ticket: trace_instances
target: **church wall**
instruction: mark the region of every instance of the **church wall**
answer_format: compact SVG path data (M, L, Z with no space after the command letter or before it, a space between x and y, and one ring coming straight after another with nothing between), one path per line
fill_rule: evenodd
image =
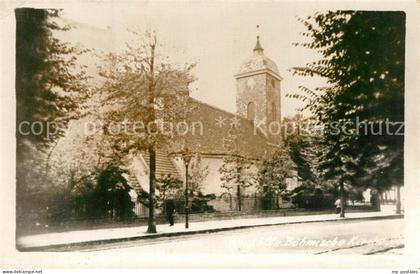
M209 173L204 182L202 186L202 192L205 194L214 194L218 196L228 191L226 189L222 188L222 184L221 175L219 171L220 168L223 164L223 158L208 158L202 157L202 165L208 167ZM256 186L252 186L247 188L243 192L244 195L250 195L254 194L257 190ZM254 165L251 169L251 172L257 173L257 169ZM237 193L231 193L235 195Z
M185 167L184 162L181 157L173 157L172 159L171 157L173 164L174 162L175 167L177 170L180 175L181 173L182 180L185 181Z
M219 168L223 165L223 159L220 157L209 157L201 156L201 162L202 168L207 167L209 172L207 176L201 186L201 190L204 195L209 194L215 194L218 198L209 202L209 206L210 205L217 211L227 211L231 210L230 205L228 200L220 198L221 194L226 191L221 186L222 182L220 178ZM183 174L183 180L185 180L185 166L182 158L178 157L174 157L173 161L180 174Z
M201 161L203 167L207 166L209 173L202 185L202 192L205 194L214 194L218 196L227 191L221 187L222 182L220 178L219 168L223 165L223 157L216 157L212 158L202 157ZM147 191L149 187L149 179L148 172L145 167L141 160L138 156L132 159L131 169L142 187L144 189ZM183 161L181 157L173 157L172 160L176 168L181 176L183 181L185 181L185 166Z
M203 183L202 188L203 195L204 194L215 194L216 196L220 196L223 192L227 191L221 187L222 182L220 178L221 176L219 169L222 165L223 163L223 159L221 158L211 158L203 157L202 160L202 167L207 166L209 171L208 175Z
M225 190L221 188L221 183L219 169L223 163L223 159L220 157L209 157L201 156L201 164L202 168L207 167L209 172L207 176L202 184L201 189L204 194L214 194L218 196L222 194ZM185 167L184 162L181 157L173 157L173 161L176 167L180 174L182 174L182 179L185 180Z
M222 188L222 184L221 175L219 171L220 168L223 164L223 158L202 157L202 165L208 167L209 173L202 185L202 190L203 194L216 194L216 199L209 202L209 206L210 205L217 211L226 211L235 210L236 204L235 202L236 192L232 192L229 196L226 189ZM256 186L251 186L242 191L243 196L253 197L257 190ZM251 208L255 201L251 198L247 200L243 200L244 211L248 208L244 203L251 202ZM257 166L251 167L252 172L257 172Z
M219 171L220 168L223 164L223 157L210 157L202 156L201 161L203 167L207 166L209 172L201 187L203 194L212 194L216 195L216 199L209 202L216 211L225 211L236 210L236 190L229 195L225 194L228 191L222 187L221 175ZM148 172L145 168L142 158L136 157L132 159L131 169L139 182L142 188L148 191L149 185L149 181ZM243 200L243 210L254 210L255 199L255 195L258 191L256 184L242 190ZM185 180L185 167L182 158L178 157L174 157L172 160L180 174L182 174L182 180ZM299 182L294 178L289 178L287 181L289 191L299 185ZM252 166L251 169L254 173L258 172L257 166Z

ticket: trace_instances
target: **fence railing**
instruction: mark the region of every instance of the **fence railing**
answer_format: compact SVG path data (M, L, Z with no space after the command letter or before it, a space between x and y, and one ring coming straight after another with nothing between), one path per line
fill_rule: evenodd
M213 199L199 201L198 199L190 198L189 210L191 214L198 213L220 212L243 211L269 210L293 208L294 207L293 203L289 200L282 199L281 197L267 197L255 195L250 196L246 196L239 198L232 195L222 195ZM140 202L137 202L133 209L134 214L139 217L144 217L148 216L148 206ZM182 199L174 199L175 209L178 213L184 213L185 209L185 199L181 198ZM165 213L164 208L156 208L156 214Z
M299 201L300 205L291 199L288 200L273 196L270 197L257 195L245 196L239 199L233 195L229 195L225 194L215 198L201 200L196 197L190 199L190 216L191 221L196 221L216 218L227 219L239 217L280 215L285 217L290 212L297 214L308 212L322 211L329 210L334 213L333 197L328 197L328 202L327 206L310 208L305 206L310 202L318 201L307 195L300 197ZM58 215L51 213L62 207L57 204L53 203L57 208L36 207L34 206L28 208L23 212L22 216L17 216L17 229L34 230L42 230L60 227L64 229L72 227L85 228L101 225L110 226L117 225L123 222L125 225L132 224L147 223L149 211L147 205L137 201L132 209L133 214L122 217L112 212L101 216L90 217L82 212L78 213L70 204ZM184 218L185 210L185 200L181 198L175 201L176 206L175 215L178 220ZM156 223L166 223L165 213L162 208L156 208ZM358 202L357 204L361 210L369 210L370 204Z

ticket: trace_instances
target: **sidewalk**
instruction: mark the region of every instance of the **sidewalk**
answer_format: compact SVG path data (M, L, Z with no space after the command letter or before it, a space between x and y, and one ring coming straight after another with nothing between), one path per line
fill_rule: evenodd
M208 233L235 229L275 225L304 223L346 220L394 218L401 216L387 210L379 212L367 212L347 213L344 219L335 214L295 216L260 218L225 220L220 220L200 222L194 222L189 224L189 229L185 229L184 223L177 223L172 227L166 224L157 226L158 233L154 234L146 234L147 226L105 229L85 230L24 236L17 239L17 248L21 251L40 251L47 248L68 246L72 245L93 244L109 243L113 242L176 236L200 233Z

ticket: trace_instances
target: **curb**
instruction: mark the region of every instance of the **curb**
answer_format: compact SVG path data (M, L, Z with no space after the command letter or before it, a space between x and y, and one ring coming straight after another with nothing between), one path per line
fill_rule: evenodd
M320 220L295 221L287 222L263 224L250 225L246 225L227 227L197 230L193 231L185 231L161 233L120 238L115 238L71 243L63 244L56 244L41 246L28 247L24 247L16 245L16 249L21 252L25 252L46 251L50 249L68 247L85 247L91 245L96 245L113 243L133 241L137 240L146 239L153 239L167 237L172 237L176 236L200 234L221 232L222 231L226 231L242 229L258 227L264 227L284 225L295 224L315 223L328 222L367 220L396 219L404 218L404 215L386 215L384 216L360 217L352 217L340 219Z

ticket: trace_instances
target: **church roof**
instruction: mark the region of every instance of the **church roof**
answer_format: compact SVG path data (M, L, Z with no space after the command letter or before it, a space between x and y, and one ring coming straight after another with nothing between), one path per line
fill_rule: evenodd
M267 71L275 76L281 80L279 73L278 68L274 61L264 55L264 50L260 43L259 37L257 35L257 41L253 51L253 55L245 60L241 65L239 70L235 77L239 78L243 75L247 75L250 73L260 72Z
M241 154L252 158L259 159L270 154L274 150L274 146L270 145L268 140L264 134L259 130L254 128L253 122L229 112L194 99L190 98L188 108L192 111L188 116L188 123L190 126L194 123L202 123L202 133L201 135L197 127L194 133L191 129L185 138L189 150L203 154L214 155L225 155L228 151L226 145L230 138L231 124L237 123L237 133L239 137L238 145Z
M167 157L168 153L169 152L164 149L160 148L156 148L156 177L159 178L163 177L170 174L171 175L177 179L181 179L182 177L179 173L171 159ZM147 167L148 167L149 163L149 153L147 152L142 152L141 154Z
M162 178L165 176L170 175L174 178L179 179L177 180L182 180L182 176L179 172L174 163L169 155L169 153L166 149L162 147L158 147L156 150L156 179ZM148 192L147 184L145 182L141 183L137 177L135 176L136 170L132 168L130 168L127 174L127 179L126 177L128 183L133 189L137 194L143 191ZM144 167L144 171L148 174L149 168L149 153L146 151L141 151L139 155L143 158L141 161Z

